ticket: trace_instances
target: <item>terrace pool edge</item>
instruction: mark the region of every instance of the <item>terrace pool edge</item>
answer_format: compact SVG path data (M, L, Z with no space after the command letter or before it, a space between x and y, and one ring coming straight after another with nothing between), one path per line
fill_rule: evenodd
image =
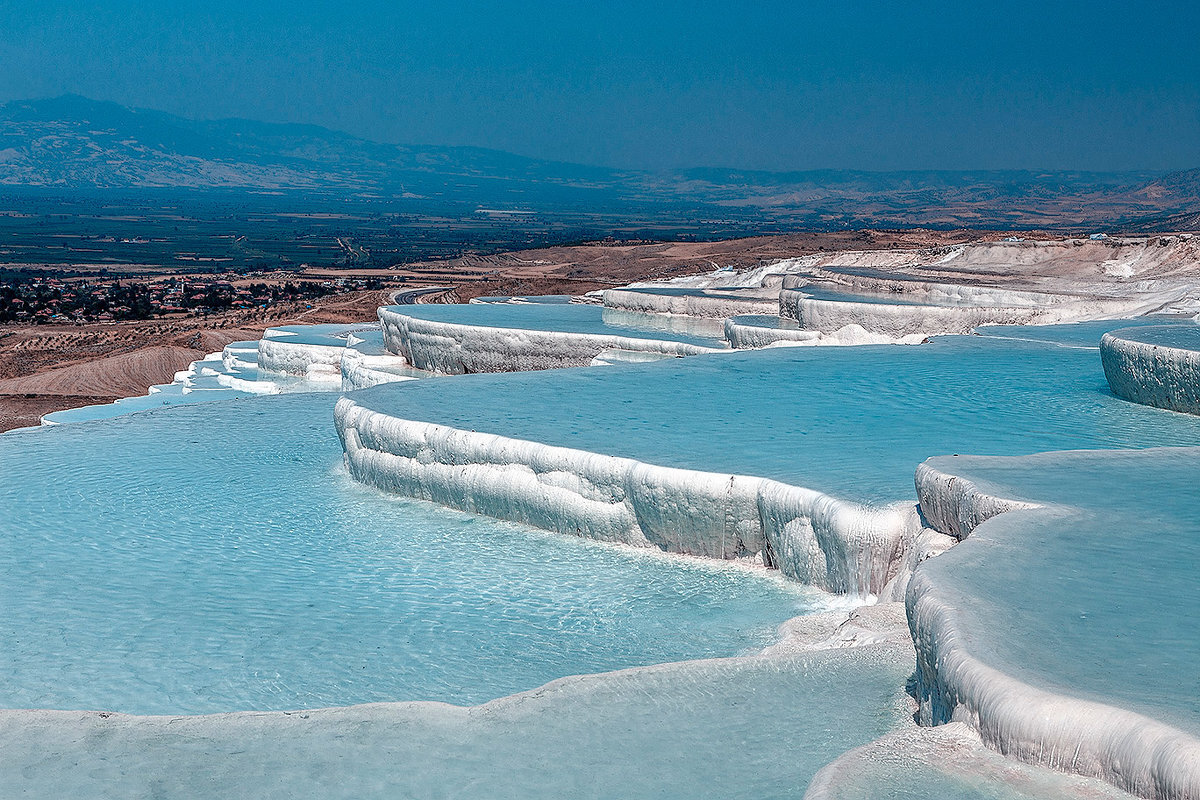
M916 569L907 586L906 605L911 633L917 656L916 689L922 726L964 721L993 749L1024 762L1105 781L1132 794L1156 800L1191 800L1200 786L1200 740L1175 727L1142 714L1105 703L1072 697L1033 686L992 666L971 652L955 606L964 599L948 593L927 570ZM1065 508L1009 497L925 462L918 470L916 480L923 514L964 538L989 520L1002 515L1062 514Z
M1145 329L1129 328L1105 333L1100 342L1101 360L1107 381L1114 394L1127 401L1200 416L1200 350L1138 341L1130 336L1132 332L1145 334Z

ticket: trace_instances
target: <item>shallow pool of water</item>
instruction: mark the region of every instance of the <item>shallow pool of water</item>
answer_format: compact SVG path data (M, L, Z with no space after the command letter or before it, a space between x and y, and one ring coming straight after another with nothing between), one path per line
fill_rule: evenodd
M0 788L23 798L134 797L475 798L490 800L656 798L663 800L801 798L816 771L844 751L880 736L901 719L900 695L912 658L870 649L825 651L795 658L725 660L673 665L559 682L540 691L468 709L426 704L363 707L300 714L138 719L0 714Z
M450 381L427 381L367 390L354 396L363 406L396 416L635 459L659 465L769 477L849 499L887 501L913 498L913 469L931 455L957 453L1008 455L1059 449L1091 449L1200 444L1200 419L1124 402L1110 393L1096 350L1060 347L1050 343L960 335L913 347L789 348L707 355L650 364L598 369L569 369L540 374L471 375Z
M977 334L997 338L1009 338L1043 342L1069 347L1099 348L1100 340L1105 333L1120 329L1124 330L1165 327L1186 337L1200 331L1200 327L1189 317L1159 315L1121 320L1099 320L1069 324L1045 326L1031 325L1014 325L1006 326L996 325L982 326L976 329Z
M782 620L825 602L819 595L785 583L765 571L614 548L382 495L344 476L331 414L336 395L297 395L205 404L0 436L0 460L7 476L0 490L0 707L116 710L137 713L197 713L229 710L310 708L374 701L428 699L471 704L535 686L564 675L709 656L728 656L766 644Z
M1113 332L1117 337L1128 340L1145 344L1190 350L1200 350L1200 325L1193 324L1157 325L1123 328Z
M598 305L530 303L472 303L468 304L432 304L388 307L390 311L422 320L485 327L587 334L623 336L635 338L674 341L710 347L725 347L721 326L710 324L706 329L695 324L690 328L668 316L606 309Z
M1015 459L942 458L932 462L939 468L977 483L992 494L1070 507L1055 515L1003 515L990 521L961 544L924 566L941 590L957 598L967 647L986 663L1031 684L1059 693L1124 706L1200 734L1200 643L1193 610L1200 606L1200 587L1195 574L1200 561L1200 447L1112 453L1050 453Z

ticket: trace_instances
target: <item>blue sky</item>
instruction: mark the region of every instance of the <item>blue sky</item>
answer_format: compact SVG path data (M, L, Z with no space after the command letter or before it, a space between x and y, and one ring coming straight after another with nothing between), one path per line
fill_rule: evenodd
M656 168L711 166L770 169L1170 169L1200 166L1200 4L1189 2L766 2L757 3L659 2L321 2L254 0L236 2L0 1L0 101L73 93L200 118L229 117L313 123L386 142L486 146L537 157L621 167Z

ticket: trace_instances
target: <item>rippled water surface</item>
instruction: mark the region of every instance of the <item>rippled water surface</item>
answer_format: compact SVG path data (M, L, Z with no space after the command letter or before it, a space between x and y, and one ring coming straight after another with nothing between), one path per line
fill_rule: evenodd
M972 651L987 663L1028 682L1061 693L1126 706L1200 734L1200 641L1194 611L1200 604L1200 523L1200 447L1103 454L1051 453L1016 459L938 459L936 466L982 484L988 493L1068 507L1054 516L1002 515L926 567L944 590L964 599L958 606Z
M1147 344L1177 348L1188 350L1200 350L1200 325L1192 324L1182 325L1146 326L1120 329L1114 333L1121 338Z
M538 692L472 709L410 704L312 712L302 715L255 715L127 720L71 717L29 725L0 714L0 786L11 796L51 800L80 797L291 798L481 798L499 800L651 798L662 800L802 798L815 772L843 752L882 735L908 712L900 697L912 658L876 648L852 648L779 659L741 659L687 663L560 682Z
M1057 342L957 335L918 346L872 346L841 348L790 348L708 355L612 369L575 369L541 373L464 376L457 384L429 381L374 388L356 395L365 406L398 416L637 459L659 465L771 477L852 499L879 501L913 498L914 467L929 456L958 453L1009 455L1061 449L1091 449L1200 444L1200 419L1126 402L1111 395L1095 348L1063 347ZM1105 329L1129 324L1117 321L1079 331L1072 326L1040 330L1040 335L1096 342Z
M979 334L990 337L1020 339L1063 346L1097 349L1104 333L1117 330L1163 328L1173 331L1184 337L1193 336L1200 331L1200 327L1189 317L1157 315L1121 320L1103 320L1050 326L1024 325L1002 326L998 325L982 326L976 329Z
M0 707L85 708L145 713L178 713L330 706L371 701L429 699L473 704L566 675L699 657L732 655L767 643L779 622L824 600L751 569L628 551L392 498L357 485L344 475L332 422L333 395L300 395L202 404L108 420L0 436L0 610Z
M469 304L428 304L390 307L395 313L429 321L487 327L619 336L674 341L709 347L725 347L721 325L708 324L707 328L686 318L680 319L664 315L617 311L594 305L534 303L473 303Z

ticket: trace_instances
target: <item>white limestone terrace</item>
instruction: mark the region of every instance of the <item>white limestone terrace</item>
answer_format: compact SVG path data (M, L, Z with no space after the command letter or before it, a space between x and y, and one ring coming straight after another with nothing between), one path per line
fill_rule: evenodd
M370 796L605 797L612 785L633 796L758 798L800 792L818 768L844 750L875 739L912 712L903 688L913 657L906 629L877 631L869 618L793 621L778 639L769 630L793 612L850 605L785 587L758 572L566 541L388 498L349 484L334 466L341 450L328 424L332 397L309 394L190 409L0 441L22 482L10 482L0 517L9 527L7 564L49 580L25 580L6 604L9 676L33 678L11 698L105 695L107 702L14 701L0 712L0 784L6 797L359 797ZM587 676L558 670L505 696L488 693L511 670L546 661L571 667L645 664ZM741 594L752 612L763 595L777 596L776 615L745 614L728 603ZM703 631L711 624L736 635L728 650L706 647ZM57 475L73 475L81 502L63 504ZM397 672L410 675L407 691L377 690ZM628 660L642 643L662 662ZM244 713L199 713L193 702L206 709L258 709ZM247 513L231 512L231 488ZM325 708L339 696L360 705ZM605 665L605 638L618 649ZM47 648L25 637L42 630ZM389 702L425 697L457 702Z
M913 292L914 284L931 283L1049 294L1119 296L1136 294L1161 297L1180 311L1200 312L1200 238L1189 233L1146 237L1109 237L1103 240L1067 239L1044 241L987 241L925 248L826 252L777 261L746 272L723 270L661 282L653 285L714 289L763 288L787 274L840 281L854 292Z
M737 315L724 320L724 336L733 349L753 349L771 346L781 343L796 344L816 343L821 337L820 333L802 328L794 320L787 320L774 314L756 314L752 315Z
M385 703L295 712L263 712L194 716L134 716L98 712L0 711L0 780L24 797L152 796L167 783L175 796L301 796L322 798L476 796L483 785L489 798L613 797L613 786L628 797L759 799L804 794L812 800L895 796L992 800L1119 800L1119 795L1099 784L1009 763L952 728L914 729L911 699L901 689L914 657L901 607L894 604L796 618L784 628L785 639L762 654L660 665L561 679L539 688L470 708L436 703ZM938 764L933 781L911 769L911 762Z
M850 323L830 333L805 328L793 320L773 315L740 315L724 320L725 338L734 349L752 349L782 345L799 346L853 346L873 344L923 344L929 340L922 332L894 337L869 331L856 323Z
M867 292L830 280L815 281L808 276L785 276L779 295L781 317L795 321L799 328L833 334L850 325L858 325L874 334L895 337L956 333L964 334L983 324L1051 324L1094 319L1117 318L1153 312L1164 306L1160 295L1127 297L1054 294L914 281L889 293L879 291Z
M307 378L260 371L257 365L258 341L238 341L226 346L222 352L209 354L203 359L191 363L187 369L176 372L172 383L150 386L145 396L118 399L111 403L62 410L43 415L41 425L58 425L104 419L171 406L268 394L326 390L330 388L326 381L311 381Z
M976 732L962 722L923 727L909 720L879 739L849 751L819 770L807 789L803 800L896 800L903 798L930 800L1130 800L1131 795L1099 779L1082 777L1016 761L985 747Z
M1053 323L1145 313L1158 309L1163 302L1121 298L1082 298L1003 289L911 281L904 282L904 290L896 288L897 280L886 281L888 288L854 288L855 284L829 280L816 281L810 276L769 273L762 277L763 286L747 288L705 288L668 284L639 284L603 292L605 307L648 312L677 318L724 319L725 337L734 348L743 349L783 343L812 345L919 344L933 334L968 333L979 324Z
M227 374L232 378L242 371L232 372L224 367L220 353L215 353L200 361L193 362L188 369L177 372L172 383L150 386L146 395L119 399L112 403L79 407L52 412L43 416L40 421L42 426L48 426L98 420L170 406L247 396L253 393L220 382L216 376ZM271 394L280 390L272 383Z
M735 348L777 343L856 344L878 341L918 343L926 336L967 332L984 324L1054 324L1080 320L1117 318L1157 312L1200 310L1200 246L1187 234L1137 239L985 242L927 249L824 253L779 261L741 273L727 269L663 281L645 282L598 293L607 307L718 319L778 316L796 323L795 331L817 331L817 337L794 333L788 325L744 319L729 330Z
M340 383L340 363L350 336L362 332L379 329L374 323L357 324L298 325L274 327L266 330L258 346L257 365L262 370L294 376L305 376L312 380L326 380Z
M377 329L360 331L350 335L340 362L341 385L342 391L351 391L383 384L430 377L430 373L411 367L405 359L388 351L384 343L382 330Z
M226 347L222 357L228 369L235 369L252 357L259 372L248 376L252 384L239 386L248 392L271 393L273 383L286 388L286 380L280 381L279 376L302 377L306 382L307 390L318 384L322 390L352 390L392 382L428 377L428 373L411 368L404 359L388 352L383 343L383 336L377 323L365 323L281 326L267 329L260 341L235 343Z
M718 331L714 337L674 330L659 317L612 312L592 305L574 304L541 304L475 303L458 305L430 305L382 307L378 312L387 351L403 357L413 367L442 374L520 371L589 365L606 350L645 353L666 357L680 357L710 353L727 348Z
M1126 328L1106 333L1099 344L1105 375L1114 394L1129 401L1192 414L1200 414L1200 325L1183 326L1174 325Z
M429 377L429 373L411 368L404 360L387 351L378 325L372 323L304 326L285 326L267 329L260 341L235 342L226 346L220 355L223 371L212 364L215 354L204 361L192 365L190 372L211 376L220 385L252 394L273 394L300 391L353 390L386 383Z
M262 340L234 342L177 372L171 383L151 386L145 396L120 399L112 403L57 411L44 416L40 424L51 425L98 420L170 406L254 396L320 391L344 391L431 376L425 372L411 368L403 359L387 352L382 343L382 334L375 324L352 325L290 326L267 329Z
M512 296L485 296L473 298L468 302L472 303L493 304L553 304L568 304L585 301L570 295L516 295Z
M718 558L758 558L797 580L836 592L893 598L902 592L912 565L954 541L925 527L912 499L912 469L932 452L1027 453L1053 449L1200 444L1200 421L1126 403L1103 391L1100 366L1092 350L994 337L949 337L919 348L783 348L598 370L562 370L541 374L480 375L370 390L339 401L335 414L350 471L357 479L390 491L565 533Z
M924 463L916 476L923 513L939 527L966 538L962 543L918 567L908 588L909 621L918 656L917 682L923 723L965 722L990 746L1025 761L1104 780L1147 799L1200 797L1200 645L1188 614L1200 601L1194 570L1200 554L1195 520L1200 516L1200 496L1194 490L1200 471L1200 447L1135 451L1046 453L1019 458L939 457Z
M736 315L774 313L778 306L778 291L773 287L757 287L722 289L694 287L683 285L648 283L636 283L625 287L603 290L602 295L604 307L624 311L688 316L715 319L723 319Z
M1094 775L1147 797L1195 797L1196 778L1192 703L1181 707L1173 691L1200 659L1175 617L1159 613L1167 601L1189 603L1188 574L1180 566L1195 563L1187 521L1196 509L1182 508L1184 519L1163 519L1162 509L1180 511L1200 461L1195 448L1092 456L1057 455L1007 461L1015 465L1008 473L971 458L942 459L955 468L936 475L940 460L918 470L919 514L897 477L930 452L1026 452L1057 447L1137 446L1199 442L1195 420L1117 401L1099 390L1099 361L1091 351L1105 324L999 330L994 335L936 340L905 352L868 347L851 353L759 352L611 370L570 370L542 376L544 391L521 381L534 376L475 376L442 383L455 388L428 395L455 424L396 416L371 398L400 397L417 385L372 390L341 402L336 413L349 465L360 480L403 493L549 529L716 557L758 557L781 568L789 577L847 593L895 598L908 591L918 648L924 721L969 724L992 747L1045 766ZM308 744L280 755L286 772L360 730L376 735L401 719L407 730L425 730L410 704L317 713ZM70 760L80 723L92 731L106 717L38 712L0 713L7 751L25 754L39 742ZM186 724L191 759L179 759L185 772L197 770L210 750L232 732L240 747L243 734L276 754L285 716L198 718ZM236 343L193 370L198 392L240 371L245 376L256 343ZM363 359L381 358L387 370L364 363L366 371L403 379L405 366L382 351L382 332L347 334L341 364L343 382L351 350ZM118 718L110 730L135 750L161 743L169 723ZM1158 487L1158 496L1139 496L1137 509L1107 508L1134 475L1136 492ZM1133 670L1068 672L1105 652L1106 660L1126 656ZM716 385L683 372L746 362ZM1006 544L1020 551L991 584L977 582L979 572L991 572ZM92 768L108 780L119 780L104 761L118 762L121 748L107 751ZM1097 630L1073 632L1070 617L1081 606ZM987 570L962 569L964 553L986 552ZM1130 642L1128 604L1144 601ZM1046 543L1064 530L1076 534L1056 552ZM763 462L733 462L728 451L748 450ZM1143 566L1114 582L1112 564ZM546 419L547 399L573 399ZM1091 563L1070 560L1104 542ZM1028 526L1028 515L1047 514L1051 525ZM940 559L924 560L964 538L965 542ZM1028 630L1013 630L1007 620L1037 621ZM1119 613L1101 602L1113 588ZM447 714L493 714L498 706ZM591 373L593 380L577 383L562 376ZM1148 598L1141 587L1158 580L1161 584ZM676 446L692 439L695 449L681 454ZM761 681L763 693L778 691L776 683ZM1027 600L1017 614L1008 597ZM1137 533L1156 531L1154 546ZM628 377L643 369L652 380ZM719 679L748 673L714 672ZM665 372L679 372L656 388Z

